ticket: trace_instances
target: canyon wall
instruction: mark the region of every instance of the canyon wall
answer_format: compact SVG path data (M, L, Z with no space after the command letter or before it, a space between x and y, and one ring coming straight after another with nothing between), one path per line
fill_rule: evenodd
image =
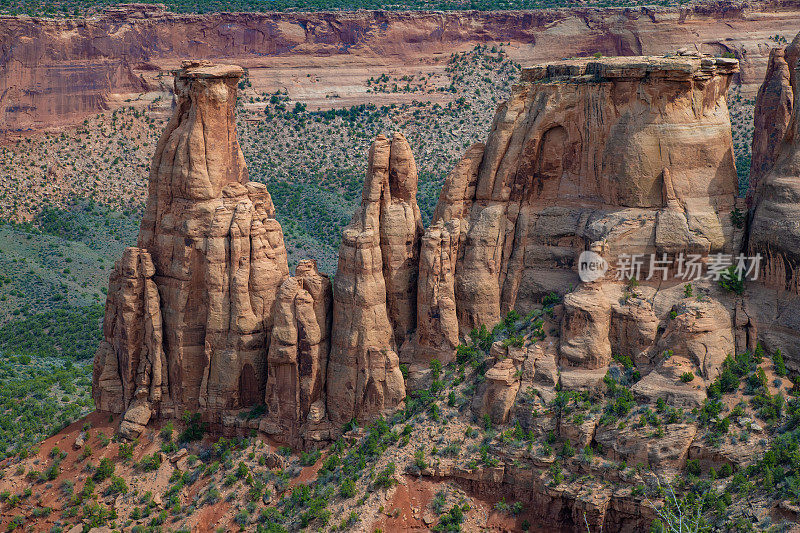
M718 55L728 52L740 59L741 71L737 75L746 95L754 95L766 69L772 36L792 32L800 23L800 4L789 2L702 3L683 7L581 8L519 12L398 12L266 13L170 14L155 6L116 7L86 19L55 19L3 16L0 25L0 132L21 131L78 122L85 116L118 104L128 96L155 89L152 71L168 72L186 58L210 59L223 58L249 68L269 66L269 57L296 57L320 58L342 56L373 58L377 65L385 58L436 61L457 49L487 42L510 42L512 59L526 63L593 54L616 55L662 54L685 46Z

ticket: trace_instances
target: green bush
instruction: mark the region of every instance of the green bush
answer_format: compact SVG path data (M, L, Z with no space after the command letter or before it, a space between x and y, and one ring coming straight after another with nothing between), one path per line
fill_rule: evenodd
M347 478L341 483L340 490L340 495L345 498L350 498L356 495L355 481L351 478Z
M742 294L744 290L744 277L736 271L736 267L731 264L721 275L718 281L719 286L729 292L732 292L736 294Z
M129 491L126 483L123 478L116 476L112 476L110 485L106 491L106 494L112 495L121 494L125 494Z
M396 470L396 466L394 462L390 462L384 469L379 472L375 479L375 486L383 488L388 488L392 486L398 482L394 477Z
M102 458L93 476L93 478L96 482L100 482L110 477L113 473L115 469L114 463L108 458Z
M202 420L200 413L191 413L187 411L183 414L182 419L186 427L179 436L179 442L188 442L200 440L206 431L206 425Z
M780 349L776 349L772 357L775 371L776 375L783 377L787 376L787 371L783 357Z

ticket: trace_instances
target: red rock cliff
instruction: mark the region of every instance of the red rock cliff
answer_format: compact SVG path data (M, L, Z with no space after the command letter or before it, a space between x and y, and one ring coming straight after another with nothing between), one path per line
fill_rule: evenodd
M733 52L743 61L740 76L747 94L754 94L763 77L769 53L768 38L800 24L800 8L796 2L751 2L737 5L716 2L677 9L648 7L616 9L582 8L520 12L400 12L270 13L227 13L183 16L154 9L116 8L87 19L53 19L0 16L0 131L26 130L77 121L108 106L111 94L146 92L147 85L139 74L153 68L168 70L185 58L222 58L255 66L264 56L353 54L402 57L429 56L476 42L510 42L521 47L519 59L541 61L601 52L605 55L660 54L689 45L711 53Z

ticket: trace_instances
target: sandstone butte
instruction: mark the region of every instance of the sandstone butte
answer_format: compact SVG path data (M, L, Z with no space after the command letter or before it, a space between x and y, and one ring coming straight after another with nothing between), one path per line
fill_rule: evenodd
M791 370L800 370L797 300L800 229L796 226L800 171L796 71L787 72L785 58L797 53L797 40L783 53L775 53L758 104L760 124L772 124L771 138L783 138L777 149L757 135L754 143L765 170L752 196L754 208L749 233L730 215L745 205L738 195L725 90L738 70L737 60L697 55L569 60L527 68L509 100L499 107L486 143L473 145L447 176L430 227L423 228L416 200L417 172L411 148L401 133L376 138L371 147L361 205L343 234L334 282L306 260L289 273L282 231L265 185L250 182L235 131L234 114L240 67L188 61L174 74L177 106L157 146L150 173L148 198L137 247L127 249L111 275L101 344L94 362L93 394L98 411L124 414L120 434L135 438L153 418L168 419L196 411L216 432L258 431L294 447L316 448L337 437L349 420L367 423L401 408L408 391L429 385L431 360L454 361L457 347L473 328L495 325L511 309L526 314L552 292L565 296L553 315L557 332L520 348L498 342L490 350L495 361L472 399L472 411L501 425L512 419L518 392L535 385L540 394L554 396L557 384L566 389L599 391L614 354L629 357L643 377L632 389L641 402L663 399L687 408L699 406L727 354L754 348L758 339L770 350L781 349ZM643 283L632 292L628 282L614 279L620 254L736 254L747 251L765 256L761 281L750 283L742 296L720 290L713 281L694 282L700 298L685 298L683 282ZM696 430L691 424L673 434L667 447L641 450L647 463L663 465L684 462ZM579 443L593 438L624 456L625 430L613 427L563 428ZM613 265L602 279L582 284L577 274L577 255L591 248ZM687 384L679 378L687 371L698 377ZM257 417L237 416L263 405ZM784 122L771 121L767 113L778 114Z
M153 4L121 4L84 18L59 19L22 16L0 16L0 129L0 133L49 128L82 121L85 117L116 106L142 92L167 90L160 77L186 57L202 59L227 58L247 68L255 84L273 69L294 66L303 77L310 63L324 70L360 63L366 70L385 69L390 58L406 64L437 62L451 52L482 43L508 43L510 58L526 64L573 56L588 56L598 52L606 56L663 54L685 46L715 55L734 54L741 62L737 80L745 97L753 97L762 79L774 37L800 25L800 4L795 0L749 0L745 2L703 0L679 6L585 7L508 12L403 12L391 11L175 14Z

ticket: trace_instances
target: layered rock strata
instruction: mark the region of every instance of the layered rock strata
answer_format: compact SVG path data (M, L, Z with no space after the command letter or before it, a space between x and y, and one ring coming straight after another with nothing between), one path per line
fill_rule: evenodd
M748 237L749 255L761 254L762 259L757 283L749 287L746 302L746 312L758 335L769 350L781 349L790 370L800 370L800 318L800 227L798 223L800 195L800 117L798 113L800 74L798 63L800 56L800 34L786 49L775 51L757 102L756 125L767 129L754 137L753 158L765 163L753 169L748 196L752 204ZM771 146L757 145L755 141L766 136Z
M562 62L523 70L523 82L500 108L485 146L473 147L447 178L433 222L424 235L420 268L419 314L427 320L418 324L419 357L434 353L445 360L453 359L453 340L477 326L495 324L509 309L529 310L551 291L561 293L578 284L576 261L582 251L595 247L613 266L622 254L666 254L673 259L679 252L700 254L731 253L739 248L743 233L731 223L729 214L736 205L737 182L725 94L732 75L738 70L736 60L694 56L680 56L665 58L616 58ZM599 369L610 362L611 303L583 291L567 296L561 355L565 365Z
M694 301L674 282L647 281L649 265L642 265L642 287L631 288L615 269L625 253L653 254L675 260L680 253L735 254L744 235L729 216L736 205L737 182L725 95L737 61L699 55L572 60L526 69L510 100L500 107L486 143L473 145L446 178L430 227L424 230L416 200L417 170L409 144L400 133L372 142L361 204L344 233L333 284L312 262L301 262L290 277L282 235L267 188L249 181L233 123L239 68L188 62L176 75L177 109L156 149L138 248L128 250L115 271L108 297L105 338L96 358L95 397L99 409L125 413L131 435L152 416L173 416L186 410L199 411L208 422L259 429L279 440L303 446L334 438L347 421L369 422L402 407L407 387L427 386L425 370L434 359L447 364L470 329L496 324L508 311L532 312L549 293L566 294L543 345L494 345L490 367L472 399L472 411L501 425L515 417L520 392L535 384L547 397L558 387L599 392L614 354L631 359L644 377L633 391L643 399L668 398L690 407L705 399L704 384L717 376L723 359L743 342L735 329L746 316L733 298L722 296ZM592 283L579 283L577 259L585 249L599 253L613 268ZM686 371L699 377L690 385L678 379ZM409 363L411 380L405 383L400 361ZM591 440L591 427L574 436ZM237 417L246 408L253 416Z
M459 11L441 12L363 11L176 14L164 11L163 6L115 5L84 18L2 16L0 27L0 91L0 132L47 128L82 121L85 117L122 104L131 94L161 90L159 72L165 73L183 58L231 58L249 67L255 89L263 90L272 83L259 80L260 74L298 56L325 58L323 64L332 70L361 57L364 69L392 67L385 58L398 58L400 62L415 63L422 57L435 60L442 49L465 49L481 43L513 43L508 49L515 61L541 61L600 53L607 55L661 54L687 45L708 53L735 53L742 61L741 79L744 97L752 98L761 80L768 56L767 39L799 25L800 11L794 3L781 0L738 3L712 1L676 6L575 7L526 11Z

